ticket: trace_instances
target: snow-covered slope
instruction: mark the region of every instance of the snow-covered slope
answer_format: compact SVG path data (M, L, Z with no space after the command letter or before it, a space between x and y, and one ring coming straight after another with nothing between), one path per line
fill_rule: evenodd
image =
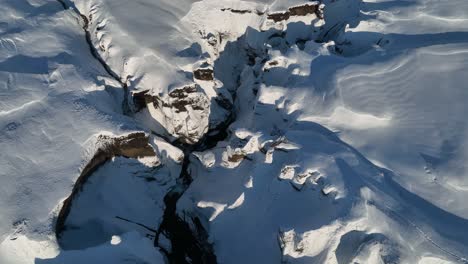
M195 81L193 72L203 64L209 64L209 58L195 41L192 33L186 24L180 23L181 18L187 13L194 1L79 1L74 1L79 11L87 17L93 43L106 62L125 84L129 87L130 93L140 94L143 98L143 104L146 108L142 119L160 133L179 138L186 143L197 143L208 131L209 127L215 127L226 118L226 110L219 106L216 102L218 87L213 83L206 85L204 89ZM229 103L229 98L223 98Z
M273 46L269 37L265 42L268 61L243 70L245 94L241 94L239 121L230 126L233 134L230 140L219 144L216 149L197 154L200 164L192 166L192 173L196 178L179 203L179 214L189 220L198 217L207 227L219 261L223 263L257 263L261 261L296 263L422 263L438 259L457 262L465 262L468 251L464 230L468 227L463 189L466 131L464 116L467 112L465 82L467 36L457 24L429 34L422 24L429 20L425 16L438 9L419 4L362 3L360 9L367 11L349 23L361 25L342 34L338 29L326 38L335 42L320 44L310 41L289 47L278 39ZM403 13L414 16L415 8L421 12L413 29L398 24L398 20L408 23ZM331 4L326 6L324 16L338 17ZM337 138L332 131L342 139L355 146L356 150ZM396 14L390 22L382 17L392 16L391 10ZM258 91L247 93L257 83ZM245 104L257 92L257 99ZM395 32L401 26L405 34ZM316 123L325 124L331 131Z
M0 0L0 195L0 263L434 263L467 263L468 255L467 159L468 41L468 2L464 0L327 0L317 1L295 0L170 0Z
M7 0L0 3L1 22L0 35L0 141L0 244L0 263L33 263L36 258L54 257L60 251L55 240L55 222L62 205L62 201L69 196L80 173L95 154L102 141L100 136L125 135L139 129L135 122L122 114L123 91L118 82L109 77L104 69L91 54L82 29L80 17L70 11L64 11L60 3L53 1L25 1ZM151 248L152 242L140 235L132 235L129 239ZM162 160L169 154L152 154ZM132 253L125 253L124 246L120 258ZM171 153L170 149L164 146L164 153ZM163 146L162 140L154 146ZM179 175L174 170L173 179ZM63 260L59 263L70 263ZM138 187L132 191L138 192Z
M329 107L320 113L313 110L303 116L303 120L317 121L335 130L339 130L342 138L360 150L366 157L396 173L397 180L408 189L439 207L461 217L467 218L468 212L465 202L468 170L466 166L467 126L465 120L468 112L466 83L468 79L466 73L468 69L467 60L468 27L465 22L468 18L465 11L468 7L467 1L410 1L393 6L383 3L364 3L362 9L367 11L360 25L345 34L343 40L352 43L340 45L346 58L323 58L319 65L331 65L319 70L321 74L337 73L332 79L325 82L323 93L334 94L335 98L325 100ZM376 48L369 45L376 42L381 43ZM355 51L366 53L356 57ZM350 124L350 116L355 116L355 120Z

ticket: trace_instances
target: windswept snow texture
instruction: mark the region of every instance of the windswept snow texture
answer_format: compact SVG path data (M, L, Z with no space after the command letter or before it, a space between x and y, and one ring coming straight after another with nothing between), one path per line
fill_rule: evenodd
M39 259L52 258L60 254L59 263L71 263L78 255L90 261L77 262L99 263L102 256L96 257L96 252L113 255L111 262L118 263L130 256L140 261L145 258L135 247L152 248L153 242L139 233L123 234L121 246L102 245L85 252L62 254L55 237L55 222L63 200L70 195L81 170L92 157L99 144L95 139L100 135L123 135L140 129L136 123L122 114L121 104L123 97L123 91L119 84L113 80L91 54L78 16L70 11L65 11L57 1L33 1L1 0L0 5L0 174L0 263L41 263ZM151 260L160 263L154 255L158 256L158 251L151 251ZM167 148L159 158L172 152ZM165 142L158 142L154 144L164 146Z
M232 137L213 150L197 154L200 163L193 162L192 170L195 180L178 204L179 215L200 218L210 232L218 259L221 263L274 263L282 261L289 263L395 263L466 262L468 254L466 196L466 121L467 106L468 28L465 24L468 15L465 2L421 1L353 2L362 11L354 17L351 8L340 9L345 1L330 1L324 11L325 25L317 39L325 42L321 44L306 40L295 45L289 38L298 31L311 31L307 26L291 22L284 31L286 40L265 38L266 62L244 68L238 95L238 121L231 126ZM254 32L257 42L264 36Z
M191 237L214 252L190 252L194 255L215 255L218 263L468 263L468 87L468 1L464 0L257 0L0 0L0 264L94 263L175 263L171 255L171 245L188 246L169 239L163 228L167 198L172 192L180 195L173 219L182 220L176 226L191 227ZM143 155L116 150L101 139L126 139L138 131L147 140L142 143L152 151ZM193 264L185 247L176 250L185 254L176 258ZM203 142L210 136L221 142Z

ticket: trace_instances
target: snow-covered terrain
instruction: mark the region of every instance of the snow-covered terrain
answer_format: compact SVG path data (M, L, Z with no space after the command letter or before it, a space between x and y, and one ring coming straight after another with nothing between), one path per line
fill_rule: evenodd
M468 0L244 0L0 0L0 263L156 263L468 263L468 121Z

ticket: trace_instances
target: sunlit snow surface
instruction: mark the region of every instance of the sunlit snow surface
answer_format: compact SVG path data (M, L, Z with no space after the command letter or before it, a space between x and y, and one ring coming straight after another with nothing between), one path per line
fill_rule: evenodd
M463 263L468 261L468 147L468 74L468 0L426 0L388 1L326 0L322 32L347 27L331 41L317 31L321 25L309 25L314 16L273 26L287 32L284 37L289 43L267 39L261 31L272 24L254 12L242 14L220 10L255 10L262 13L281 11L308 1L122 0L75 0L65 2L89 18L92 42L105 62L133 91L148 90L155 95L168 93L174 88L193 83L191 72L205 61L215 64L216 83L199 82L202 94L211 100L233 84L237 84L236 119L230 127L230 136L214 148L191 156L189 169L194 181L176 205L180 217L196 215L207 230L219 263ZM0 263L164 263L164 258L142 229L116 221L115 216L121 216L157 229L164 209L162 199L180 170L181 152L159 138L150 141L163 165L154 172L155 181L136 177L154 175L144 160L116 158L94 172L70 215L71 225L100 221L87 232L80 228L72 246L60 248L55 238L54 225L64 199L69 196L82 168L94 154L98 134L120 135L139 130L161 132L150 124L151 114L140 113L130 118L122 113L123 89L91 55L82 27L84 21L72 10L65 10L56 0L0 0ZM236 50L239 36L252 48L266 47L267 54L252 67L240 63L242 50ZM208 112L211 122L218 122L226 115L214 107ZM224 38L215 48L208 44L210 32ZM294 43L303 37L322 38L323 42ZM190 126L204 132L202 116ZM236 81L234 71L243 72Z

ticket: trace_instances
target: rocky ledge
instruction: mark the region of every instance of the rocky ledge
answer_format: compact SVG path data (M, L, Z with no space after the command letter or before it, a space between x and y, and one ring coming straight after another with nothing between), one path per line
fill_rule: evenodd
M82 191L82 187L93 173L102 165L109 160L115 157L137 158L157 156L149 141L149 136L142 132L135 132L122 136L114 137L106 135L102 135L98 136L96 143L99 146L93 156L83 169L75 184L71 194L63 203L63 205L58 215L55 229L57 237L59 238L65 227L65 221L70 212L74 198Z
M305 16L313 14L322 19L323 15L322 10L319 3L318 2L314 2L314 3L307 4L291 7L286 11L282 12L277 12L268 14L267 18L276 22L287 20L291 17L294 16Z

